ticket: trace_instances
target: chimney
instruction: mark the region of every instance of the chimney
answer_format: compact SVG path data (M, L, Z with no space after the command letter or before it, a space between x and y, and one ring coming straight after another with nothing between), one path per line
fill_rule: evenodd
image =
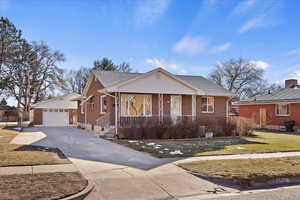
M297 79L287 79L289 80L285 80L285 88L290 88L297 85L298 83Z

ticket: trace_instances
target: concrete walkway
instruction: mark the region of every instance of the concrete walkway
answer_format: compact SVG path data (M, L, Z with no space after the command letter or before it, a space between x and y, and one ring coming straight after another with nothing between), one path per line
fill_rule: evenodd
M92 180L95 184L95 189L86 198L86 200L146 200L150 200L154 199L158 200L173 199L178 199L186 197L206 195L215 193L220 194L230 193L239 191L233 189L224 187L196 177L190 174L173 164L168 164L149 170L145 170L119 165L70 158L72 162L76 165L81 172L88 180Z
M72 164L61 164L57 165L43 165L29 166L25 166L7 167L0 167L0 176L2 175L6 175L25 174L31 174L46 173L65 172L78 172L78 169Z

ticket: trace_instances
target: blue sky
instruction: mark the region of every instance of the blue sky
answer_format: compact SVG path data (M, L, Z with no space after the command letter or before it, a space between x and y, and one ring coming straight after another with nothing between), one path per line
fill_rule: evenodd
M300 1L291 0L157 0L27 0L0 0L0 14L10 19L18 28L22 29L25 37L30 41L46 41L51 48L59 50L65 54L67 61L60 66L69 69L84 66L91 66L93 60L106 56L117 62L129 62L135 71L144 72L160 66L174 73L198 75L208 75L215 63L232 58L237 58L241 56L253 62L257 62L258 66L266 69L266 78L271 82L282 81L287 78L296 77L300 79L300 42L299 38L300 32Z

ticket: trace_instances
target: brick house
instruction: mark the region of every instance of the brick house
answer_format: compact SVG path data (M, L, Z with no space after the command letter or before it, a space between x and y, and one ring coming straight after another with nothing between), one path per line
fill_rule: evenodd
M199 76L173 75L160 67L146 73L133 73L106 71L93 71L89 77L82 96L73 100L78 102L78 122L81 127L91 130L98 131L104 133L108 130L118 133L118 127L123 127L136 122L135 120L144 119L155 118L159 120L163 118L168 117L175 119L186 117L191 118L221 118L226 119L228 115L228 102L233 95L228 91L203 77Z
M30 121L36 126L49 126L49 127L53 126L55 127L72 126L77 124L77 103L71 100L73 99L80 96L81 95L74 93L73 93L60 97L52 98L48 100L42 101L33 105L32 106L30 113Z
M16 122L18 118L18 112L17 108L16 108L12 106L4 105L0 105L0 122Z
M234 104L239 106L239 115L242 117L249 118L253 119L257 126L263 128L276 129L278 130L284 127L284 122L289 120L293 120L296 122L296 126L300 127L300 87L296 79L290 79L285 81L285 88L277 92L265 95L256 96L244 101L240 101Z

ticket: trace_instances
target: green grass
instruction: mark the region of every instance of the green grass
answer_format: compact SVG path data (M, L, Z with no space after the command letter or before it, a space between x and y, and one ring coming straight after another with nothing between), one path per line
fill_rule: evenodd
M300 177L300 157L283 157L285 158L244 159L222 160L215 160L199 161L187 163L177 164L181 167L195 175L212 180L216 180L225 182L244 187L255 186L255 183L265 183L276 178L291 178Z
M282 134L266 132L261 132L255 131L253 137L229 138L221 138L205 139L203 138L191 140L115 140L116 143L132 148L136 150L146 152L151 154L154 156L162 158L167 157L190 157L194 156L215 155L237 154L256 153L260 153L288 151L300 151L300 136L294 135ZM180 151L180 154L171 154L171 152L176 152Z

